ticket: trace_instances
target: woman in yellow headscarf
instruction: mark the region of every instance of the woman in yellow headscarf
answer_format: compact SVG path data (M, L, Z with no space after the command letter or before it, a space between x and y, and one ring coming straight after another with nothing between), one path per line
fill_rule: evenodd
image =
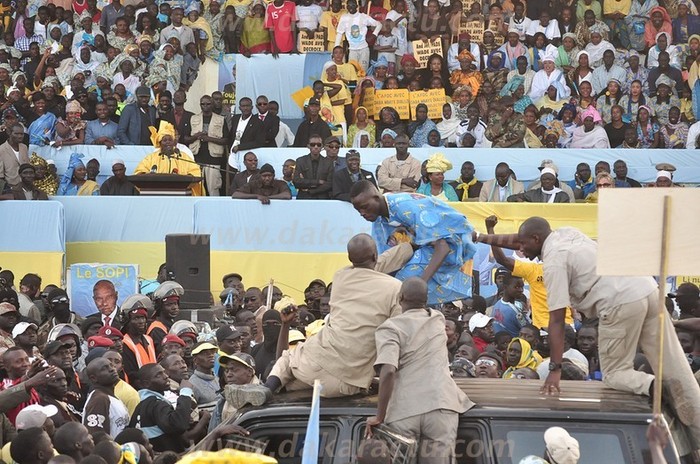
M417 190L418 193L428 196L433 196L445 201L459 201L457 194L451 185L444 180L444 173L452 169L452 164L442 153L436 153L427 160L426 170L428 174L429 183L422 184Z
M155 127L149 127L151 134L151 141L156 150L144 158L135 169L134 174L145 174L149 173L170 174L188 175L196 177L202 177L201 169L191 156L181 151L177 146L177 134L174 127L171 123L161 120L159 128L156 132ZM200 181L195 184L190 185L193 195L199 196L203 195L203 189Z
M34 183L35 187L48 195L55 195L58 188L58 179L55 173L49 170L48 163L45 159L33 152L30 158L30 162L35 168L36 177Z
M533 350L529 342L521 338L517 337L512 339L507 348L506 355L506 364L508 367L502 377L505 379L511 379L515 370L523 368L529 368L535 371L542 361L542 358L537 351Z

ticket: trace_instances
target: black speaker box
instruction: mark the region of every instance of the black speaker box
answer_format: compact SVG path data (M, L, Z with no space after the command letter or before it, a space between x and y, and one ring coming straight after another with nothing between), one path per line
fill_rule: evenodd
M178 282L186 291L180 301L180 308L194 309L210 307L210 235L202 234L169 234L165 236L166 250L166 268L168 272L168 279Z

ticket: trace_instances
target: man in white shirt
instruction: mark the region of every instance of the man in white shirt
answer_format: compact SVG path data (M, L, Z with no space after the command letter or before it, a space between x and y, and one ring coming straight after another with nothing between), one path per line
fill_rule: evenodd
M514 4L514 16L510 20L508 24L508 32L518 32L520 41L524 42L526 39L526 34L529 29L532 22L532 20L524 15L525 7L523 3L515 1Z
M447 58L448 70L452 72L460 69L459 61L457 58L459 54L462 50L469 50L472 55L478 58L473 62L475 65L477 70L481 70L481 54L479 44L470 42L470 36L467 32L459 34L458 38L458 42L451 45L448 50Z
M348 12L341 17L338 25L335 46L339 46L342 42L344 36L347 41L349 47L349 60L357 60L365 71L369 66L370 52L366 37L368 31L368 27L374 27L373 35L378 36L383 25L366 14L358 12L357 0L348 0L347 8Z
M318 30L320 17L323 13L323 9L312 0L303 0L302 5L297 6L296 10L298 18L297 27L299 31L304 31L308 33L312 33Z
M539 20L532 21L526 32L529 43L534 43L534 35L538 32L544 33L548 40L557 45L561 36L558 25L558 21L555 19L550 19L550 13L547 11L543 11L540 16Z
M700 136L700 120L690 126L687 137L686 146L687 149L695 149L698 145L698 136Z

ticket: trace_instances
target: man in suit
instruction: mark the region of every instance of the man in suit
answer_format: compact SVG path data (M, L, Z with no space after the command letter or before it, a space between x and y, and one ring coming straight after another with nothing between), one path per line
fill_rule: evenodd
M181 90L177 90L173 96L173 108L162 116L163 119L171 123L175 128L178 135L178 143L187 145L185 139L191 135L191 118L195 114L184 109L184 105L187 100L185 91Z
M263 131L265 139L263 147L277 147L275 140L280 128L280 120L278 116L269 112L268 107L269 102L267 96L261 95L256 100L256 106L258 110L257 116L263 124Z
M323 139L320 135L314 134L309 137L308 146L310 153L297 159L294 177L294 184L298 190L297 199L329 199L332 191L332 185L334 170L332 162L320 155L323 144Z
M247 97L242 97L239 103L240 114L234 115L231 121L231 152L228 158L228 162L221 166L224 169L228 169L228 165L236 171L240 171L244 169L243 160L243 156L246 151L264 146L265 142L265 136L263 122L256 116L252 115L252 100ZM229 172L227 177L227 195L231 195L235 190L231 186L233 179L233 173Z
M21 164L30 163L27 146L22 142L24 138L24 129L22 125L18 123L8 127L8 139L4 144L0 145L0 180L4 180L10 188L19 185L21 181L19 170Z
M479 202L506 202L509 196L525 192L523 183L513 179L512 171L507 163L501 162L496 166L495 173L495 178L485 182L481 190L479 197Z
M296 147L302 147L307 146L312 135L319 135L321 140L325 140L332 135L328 124L320 116L320 102L317 98L313 97L308 102L306 119L300 124L297 130L293 146Z
M361 159L360 154L357 150L350 150L346 155L345 160L347 164L346 168L335 171L334 173L332 189L332 198L338 200L350 202L350 191L353 184L361 180L368 180L377 187L377 183L372 173L360 168Z
M139 86L136 91L136 102L125 106L120 117L118 135L120 142L126 145L151 145L149 126L158 127L156 123L157 113L157 109L149 104L151 96L150 88L143 86Z

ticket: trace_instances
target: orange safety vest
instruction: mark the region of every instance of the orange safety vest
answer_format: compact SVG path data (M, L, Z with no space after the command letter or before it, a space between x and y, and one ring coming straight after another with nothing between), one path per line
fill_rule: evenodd
M157 320L154 320L149 326L147 330L147 335L150 336L153 330L157 328L163 330L167 336L169 330L163 323Z
M147 335L143 335L148 344L147 348L140 343L134 343L129 334L124 334L123 343L128 349L134 353L138 366L141 367L147 364L157 363L153 340Z

